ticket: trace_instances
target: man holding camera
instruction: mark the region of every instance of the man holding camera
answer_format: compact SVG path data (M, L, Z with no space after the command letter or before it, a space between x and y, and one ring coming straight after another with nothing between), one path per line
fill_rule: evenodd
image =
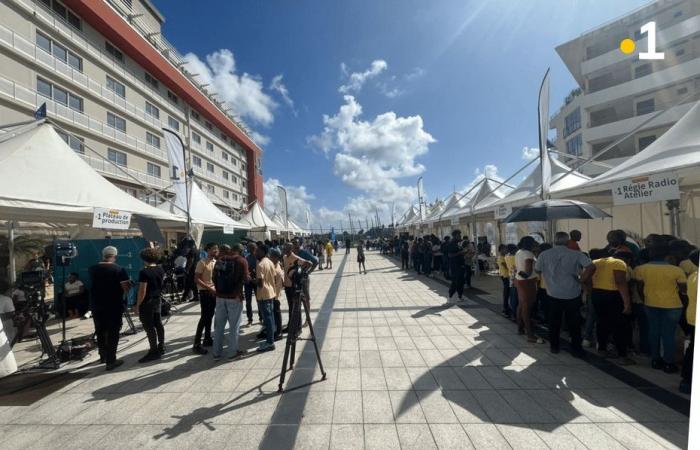
M122 365L124 361L116 359L116 354L124 309L123 296L131 289L131 283L125 269L116 264L118 252L117 247L107 246L102 251L102 261L88 269L91 282L91 294L90 303L94 322L100 361L106 363L106 370L110 371Z

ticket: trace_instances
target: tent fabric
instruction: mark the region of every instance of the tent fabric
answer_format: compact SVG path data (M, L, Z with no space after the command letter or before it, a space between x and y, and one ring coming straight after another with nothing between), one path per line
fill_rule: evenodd
M208 226L219 226L230 225L237 229L248 229L251 227L246 223L236 221L228 216L212 203L203 191L199 187L196 183L191 183L190 190L191 197L190 212L192 223ZM174 198L159 205L158 208L164 211L168 211L186 221L186 194L177 194Z
M399 224L400 227L406 226L413 222L418 216L419 212L415 206L411 206L411 207L403 219Z
M482 211L487 208L503 205L519 206L531 202L540 196L542 181L542 175L541 164L538 164L536 168L513 190L501 199L485 206L480 206L476 211ZM572 169L562 162L548 155L551 167L551 192L561 191L577 187L590 180L591 178L576 171L569 173Z
M283 231L284 227L280 224L274 221L263 209L258 202L254 202L245 216L241 220L242 223L249 226L252 231Z
M21 221L76 223L92 222L94 207L107 208L130 212L137 215L163 221L182 222L180 218L151 206L129 195L105 179L75 153L56 132L51 124L44 120L5 134L0 139L0 217Z
M700 102L698 102L672 127L645 149L590 181L586 186L587 190L591 187L604 185L623 180L640 176L669 171L690 168L696 172L700 161Z

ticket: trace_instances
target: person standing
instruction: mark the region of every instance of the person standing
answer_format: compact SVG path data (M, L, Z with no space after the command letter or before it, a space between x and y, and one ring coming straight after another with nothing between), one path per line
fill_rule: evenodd
M198 262L195 271L195 282L199 290L200 312L200 317L197 326L194 341L193 352L202 355L207 354L207 350L202 347L211 347L213 344L211 333L212 321L214 316L216 304L216 292L213 280L213 272L219 250L217 244L209 242L205 246L206 256ZM202 334L204 334L204 338L202 342Z
M275 296L273 302L273 313L276 327L274 340L276 341L282 339L282 325L281 306L280 302L281 294L284 288L284 271L281 264L282 254L280 250L276 248L272 248L269 252L269 257L275 267Z
M569 249L567 245L570 238L567 232L556 232L555 237L554 247L541 253L535 264L535 270L543 276L546 283L547 293L550 301L549 330L550 349L552 353L558 353L560 348L560 334L562 315L566 318L567 325L571 338L572 355L579 358L584 355L582 347L580 310L581 306L582 286L589 282L595 268L588 256L581 252ZM519 291L519 301L523 301L520 297Z
M366 259L365 255L364 246L364 241L360 240L357 247L357 258L359 273L363 273L363 269L364 270L364 274L367 274L365 263L365 259Z
M64 285L63 300L65 303L67 319L76 318L81 317L87 313L88 309L88 302L87 293L83 283L76 272L71 272L69 275L67 280Z
M669 253L667 244L663 243L653 244L648 250L650 262L636 267L633 272L633 278L641 295L644 299L645 309L648 319L650 347L653 369L661 369L668 373L676 373L678 369L675 363L675 334L683 309L680 294L685 291L687 278L682 269L665 261ZM661 352L663 346L663 359Z
M287 299L289 317L287 327L282 332L286 332L293 318L291 316L293 303L297 296L290 273L296 264L311 270L317 265L317 258L313 262L305 259L294 252L294 246L290 243L286 243L283 248L283 256L282 260L284 273L284 285L285 295ZM300 320L300 316L296 319ZM302 291L304 289L302 285Z
M466 238L463 246L464 250L465 268L465 280L467 289L472 289L471 283L473 274L473 270L474 258L476 255L476 249L473 243L469 242Z
M450 240L450 236L445 236L443 241L440 244L440 252L442 256L442 260L441 264L443 276L446 280L450 280L449 268L449 264L448 249Z
M249 276L249 281L246 282L244 287L245 299L245 307L247 319L247 326L250 327L253 323L253 316L252 299L256 286L255 280L256 278L256 266L257 262L256 253L257 244L250 242L247 247L247 251L246 260L248 264ZM262 325L262 316L260 312L260 306L258 303L258 313L259 319Z
M243 295L244 284L248 281L249 271L246 259L241 254L243 249L239 243L231 247L223 246L223 254L215 264L213 276L216 292L215 329L212 352L214 360L218 360L222 357L224 333L227 321L229 325L228 348L228 358L233 359L241 355L238 346L238 342L243 305Z
M509 306L512 320L517 321L518 302L517 291L515 284L516 269L515 268L515 255L518 250L517 246L514 244L507 244L507 252L504 258L508 269L510 279Z
M459 301L463 300L465 268L465 251L460 245L462 240L460 230L454 230L452 233L452 239L450 240L447 248L450 274L451 283L448 293L448 302L450 302L454 294L457 293Z
M578 230L575 229L570 232L570 239L567 244L567 247L572 250L579 251L581 251L579 244L582 238L582 233Z
M620 364L625 365L633 364L636 362L627 356L629 330L629 318L632 312L632 308L628 282L628 271L626 262L614 256L605 256L605 251L600 249L592 249L590 253L595 269L591 279L591 300L596 313L597 321L597 332L598 352L599 356L606 357L610 356L607 350L608 338L612 335L617 351L617 356L621 358Z
M402 264L402 270L408 270L409 268L409 245L407 240L402 240L400 246L400 252Z
M259 352L263 352L270 351L275 349L274 340L276 330L276 326L274 318L274 300L276 293L275 287L276 275L276 271L275 266L268 257L268 249L265 245L257 247L256 252L257 263L256 268L256 296L262 312L263 322L265 329L265 336L266 342L257 347Z
M507 247L504 243L498 246L498 255L497 262L499 273L502 283L503 288L502 295L502 315L507 318L510 318L511 314L509 303L510 291L510 275L507 263L505 258L507 253Z
M345 244L346 254L350 254L351 243L352 243L351 239L349 238L348 237L345 241Z
M160 359L165 352L164 339L164 327L161 320L161 294L165 272L159 264L161 257L160 252L152 247L142 250L140 255L146 266L139 273L137 299L135 307L135 312L139 317L146 333L149 343L149 352L138 360L139 364Z
M697 249L692 251L688 257L690 261L697 269L688 276L687 292L689 301L686 313L688 325L690 326L689 335L690 341L685 353L681 374L682 379L678 390L683 393L690 394L692 386L692 379L695 332L695 327L697 303L698 289L698 271L699 253Z
M534 307L536 301L537 283L538 276L535 272L535 258L534 251L537 244L532 236L525 236L520 241L518 245L518 250L515 255L516 273L516 286L519 301L517 314L518 334L526 334L528 342L537 343L541 343L541 339L535 337L531 311Z
M334 252L334 248L330 241L329 241L325 244L326 262L326 269L332 269L333 266L332 261L332 257Z
M91 292L90 301L93 317L100 361L106 363L106 370L110 371L122 365L124 361L116 359L119 337L124 309L123 297L131 289L131 283L125 269L116 264L118 252L117 248L113 246L107 246L102 251L102 261L90 267L88 271L91 282Z

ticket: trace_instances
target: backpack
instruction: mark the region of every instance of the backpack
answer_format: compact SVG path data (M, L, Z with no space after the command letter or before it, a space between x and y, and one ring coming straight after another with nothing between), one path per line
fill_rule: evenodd
M213 272L213 280L217 294L227 296L236 294L235 290L237 286L241 286L243 281L243 273L236 274L235 267L237 263L236 259L230 259L226 258L217 260Z

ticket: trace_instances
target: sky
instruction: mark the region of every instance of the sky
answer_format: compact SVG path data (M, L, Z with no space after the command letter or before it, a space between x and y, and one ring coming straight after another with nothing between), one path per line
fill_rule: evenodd
M255 0L215 1L153 0L165 17L164 36L186 57L188 69L210 85L252 131L252 136L264 151L263 164L266 209L279 209L276 186L286 187L290 216L305 227L307 209L313 226L348 228L348 215L362 222L378 213L383 224L397 221L410 205L417 203L417 179L422 176L426 200L431 201L465 189L478 177L507 178L524 164L537 144L537 94L544 72L551 67L551 113L557 111L576 84L554 48L593 28L649 2L637 0L342 0Z

